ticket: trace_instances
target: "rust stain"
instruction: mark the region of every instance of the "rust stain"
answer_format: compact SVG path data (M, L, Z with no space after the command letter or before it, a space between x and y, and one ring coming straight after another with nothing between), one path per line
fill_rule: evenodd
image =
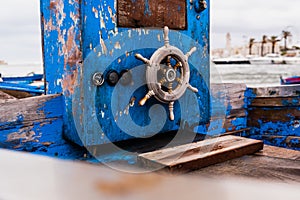
M52 10L56 9L57 3L56 1L51 1L50 4L49 9Z
M53 18L49 19L49 21L44 23L45 25L45 30L49 32L52 31L57 31L58 35L58 41L61 45L61 49L59 49L59 55L64 57L64 65L65 73L64 78L62 82L63 87L66 92L64 93L69 95L74 93L74 86L77 81L78 72L76 66L81 63L82 54L79 48L75 41L79 41L81 37L80 33L77 34L75 27L78 23L80 18L79 14L79 10L75 13L71 12L70 17L75 25L71 26L68 30L62 29L63 23L65 19L66 15L64 12L64 0L57 0L50 3L50 8L55 14L55 20L57 23L56 27L53 24ZM71 68L67 70L67 66ZM77 0L73 2L79 2Z
M75 66L81 59L81 52L76 43L76 35L75 28L73 25L68 31L67 35L67 39L66 43L63 47L63 50L65 58L65 68L67 64L68 65L71 67Z
M68 74L64 76L63 83L62 82L63 86L64 90L65 90L65 94L66 96L70 96L70 95L74 94L75 86L77 85L78 71L76 68L71 74Z

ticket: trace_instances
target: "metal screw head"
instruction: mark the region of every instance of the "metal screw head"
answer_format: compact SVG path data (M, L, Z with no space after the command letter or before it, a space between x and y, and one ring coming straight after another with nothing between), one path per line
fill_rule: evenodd
M168 69L166 73L166 78L168 82L173 82L176 78L176 71L173 69Z
M93 75L92 80L94 85L97 86L102 86L104 82L104 78L102 73L98 72L97 72Z

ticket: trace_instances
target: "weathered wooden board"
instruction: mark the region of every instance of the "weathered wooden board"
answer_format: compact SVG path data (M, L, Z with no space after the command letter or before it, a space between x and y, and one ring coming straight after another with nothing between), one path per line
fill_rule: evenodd
M285 86L267 87L249 88L249 89L254 96L255 97L291 97L295 96L296 97L300 95L300 85L287 85Z
M74 159L80 159L85 154L87 154L85 150L79 148L66 141L63 137L63 104L62 95L48 95L46 96L41 96L23 99L17 99L7 100L4 102L0 102L0 148L12 149L20 151L32 152L34 153L63 158Z
M127 0L117 0L118 12L118 26L123 27L137 28L142 27L158 27L163 28L161 27L167 26L172 29L186 29L187 25L187 21L186 0L171 0L167 1L163 0L141 0L137 1Z
M248 139L235 136L225 136L223 137L210 139L195 143L169 148L147 153L141 154L138 156L138 160L143 166L151 168L156 168L158 167L171 172L183 172L192 171L204 167L229 160L235 158L243 156L248 154L252 154L258 151L263 149L263 142L255 140Z
M291 107L282 107L280 108L253 108L249 109L249 113L248 124L250 126L257 126L262 122L268 123L269 122L290 122L293 120L299 120L300 118L300 110L299 108Z
M252 129L248 128L244 128L246 129L242 129L234 131L226 132L221 134L220 136L225 136L229 135L238 136L242 136L246 134L247 135L250 131Z
M248 106L255 107L294 107L299 107L300 105L300 96L296 96L298 97L258 97L252 100L250 105Z
M248 115L247 124L251 131L249 136L252 138L264 140L266 144L274 145L282 147L286 147L290 148L299 149L300 139L299 141L300 131L300 85L292 85L290 86L269 87L259 88L249 88L246 93L248 100Z
M8 94L1 91L0 92L0 104L2 100L3 103L3 101L11 99L16 99L16 98Z
M212 178L216 178L219 180L225 177L237 177L250 178L254 180L260 180L266 182L277 182L292 183L298 185L300 182L300 151L296 151L265 145L264 150L259 152L252 155L245 156L231 160L211 166L194 171L190 173L193 177L198 175L207 177Z
M34 122L41 119L62 118L62 95L46 95L48 96L43 96L28 98L17 100L10 100L0 104L0 128L3 129L11 128L17 125L23 124L27 122Z
M219 120L223 120L222 124L223 128L223 132L230 132L239 130L247 128L247 114L248 116L247 107L245 93L248 87L244 84L211 84L211 92L213 99L217 102L212 102L213 106L213 113L211 117L211 124ZM225 120L223 118L225 114Z
M9 95L19 99L24 98L28 98L34 96L28 92L23 91L9 90L2 89L2 91L8 94Z
M283 159L296 160L300 161L300 151L292 150L284 148L277 147L266 145L265 146L263 151L256 153L256 155L265 156L273 158ZM299 174L300 176L300 173Z
M266 133L258 135L259 134L252 134L250 137L255 139L264 140L264 143L270 145L275 145L277 146L286 148L299 150L300 148L300 137L298 136L294 136L299 133L296 133L282 131L279 136L279 132L273 133Z

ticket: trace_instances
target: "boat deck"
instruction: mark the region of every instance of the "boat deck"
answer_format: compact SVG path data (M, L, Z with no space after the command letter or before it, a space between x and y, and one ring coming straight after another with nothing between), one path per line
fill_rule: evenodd
M272 181L289 183L293 182L300 183L300 151L290 150L282 148L265 145L263 150L259 152L252 155L245 156L231 160L192 172L189 174L194 175L198 175L202 176L219 178L223 176L224 177L237 177L250 178L255 180L266 181Z

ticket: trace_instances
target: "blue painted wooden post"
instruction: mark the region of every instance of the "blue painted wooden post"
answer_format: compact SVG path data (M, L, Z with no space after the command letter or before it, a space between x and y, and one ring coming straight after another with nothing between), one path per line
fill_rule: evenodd
M159 132L166 132L184 127L207 123L209 119L210 110L209 84L209 2L207 2L208 9L201 10L197 1L185 0L185 9L178 6L177 10L186 9L186 28L181 30L171 30L170 35L170 44L176 46L185 53L195 46L199 49L189 60L191 71L190 83L199 89L197 96L189 92L179 101L174 103L175 121L170 121L167 116L168 106L159 102L153 98L143 107L138 106L138 100L145 96L147 89L145 84L135 87L139 83L143 83L145 76L145 67L137 67L143 64L134 58L135 53L140 53L149 59L157 48L163 46L163 38L162 27L146 28L136 28L122 27L118 26L117 0L81 0L42 0L41 5L45 70L47 90L47 94L62 93L64 98L63 113L64 125L63 131L66 138L80 145L88 146L124 140L136 137L148 137ZM133 75L133 85L125 87L121 85L111 86L105 81L103 86L97 88L92 82L92 77L95 72L102 72L105 78L110 70L114 70L119 74L126 70L131 70ZM146 15L151 15L152 9L145 1L145 9L149 8ZM154 106L156 104L162 105L160 107ZM131 94L126 96L120 94Z

